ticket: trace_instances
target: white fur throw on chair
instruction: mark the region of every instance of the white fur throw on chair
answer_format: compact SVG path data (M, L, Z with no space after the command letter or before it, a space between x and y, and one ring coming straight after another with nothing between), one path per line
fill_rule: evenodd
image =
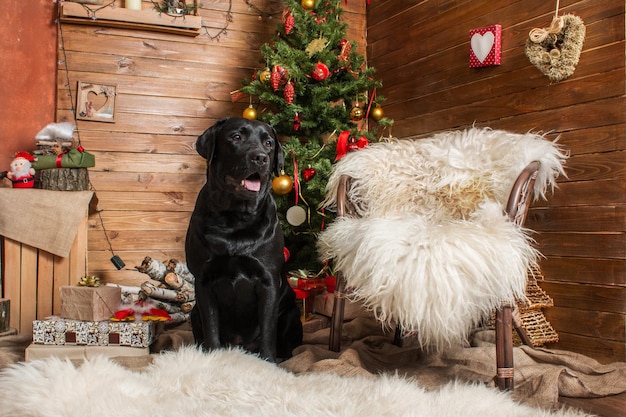
M376 143L364 149L347 154L335 165L327 186L326 208L336 207L336 195L339 179L343 174L351 177L348 195L359 216L338 218L319 235L318 248L320 259L334 259L334 267L342 272L355 297L374 311L378 319L388 325L400 324L405 331L417 331L419 342L424 348L438 350L465 343L472 328L503 302L511 302L524 296L527 271L539 255L525 231L508 220L504 211L513 183L524 168L532 161L539 161L541 165L534 189L534 198L544 197L548 189L553 189L557 177L564 174L563 166L568 155L556 143L536 134L516 134L497 130L472 128L464 131L447 132L426 138Z

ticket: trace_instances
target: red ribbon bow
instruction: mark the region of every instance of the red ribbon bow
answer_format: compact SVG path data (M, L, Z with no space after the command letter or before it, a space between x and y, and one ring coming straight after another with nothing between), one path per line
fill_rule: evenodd
M337 141L336 150L336 157L335 161L339 160L349 152L354 150L361 149L368 146L369 142L365 136L361 136L358 140L353 136L352 137L349 131L343 131L339 136Z

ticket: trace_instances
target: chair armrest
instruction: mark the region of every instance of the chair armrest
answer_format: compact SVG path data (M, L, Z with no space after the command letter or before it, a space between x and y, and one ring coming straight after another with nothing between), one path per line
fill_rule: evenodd
M517 178L510 193L506 208L506 211L511 221L520 226L524 224L528 210L534 196L534 184L539 172L540 164L538 161L533 161L524 168Z
M347 175L342 175L339 180L337 191L337 217L342 217L348 215L352 216L356 215L356 211L353 206L349 199L348 195L351 179L351 177Z

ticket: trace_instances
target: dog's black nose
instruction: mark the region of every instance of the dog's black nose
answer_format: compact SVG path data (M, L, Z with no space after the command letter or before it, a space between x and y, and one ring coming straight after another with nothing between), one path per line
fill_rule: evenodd
M269 161L269 156L265 153L260 152L255 155L252 156L252 161L259 165L264 165L268 163Z

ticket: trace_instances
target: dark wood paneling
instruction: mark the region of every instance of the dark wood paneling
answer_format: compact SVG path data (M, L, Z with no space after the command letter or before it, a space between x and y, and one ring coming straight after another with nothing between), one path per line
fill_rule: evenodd
M595 206L540 208L530 208L525 225L525 226L533 230L551 231L552 232L560 231L565 232L572 231L585 232L626 231L626 205L622 206Z
M626 288L621 287L609 286L574 284L558 282L544 281L539 284L554 300L555 307L559 307L577 309L589 311L596 311L614 313L623 315L624 311L624 299Z
M623 340L625 336L625 315L621 314L593 311L562 307L555 307L546 310L545 315L547 320L553 325L558 327L562 333L563 332L574 334L579 334L583 336L612 340Z
M560 332L558 342L548 346L553 348L580 353L597 360L601 363L609 363L617 361L626 361L626 354L623 342L602 339L595 337L587 337L574 333Z
M543 274L547 281L556 281L572 283L586 283L625 287L626 285L626 276L623 272L626 267L626 259L580 258L571 258L554 256L550 256L541 260L540 265Z
M533 236L536 240L538 249L547 257L554 256L561 256L587 258L598 258L621 259L626 258L626 234L617 232L601 233L573 233L541 232Z

